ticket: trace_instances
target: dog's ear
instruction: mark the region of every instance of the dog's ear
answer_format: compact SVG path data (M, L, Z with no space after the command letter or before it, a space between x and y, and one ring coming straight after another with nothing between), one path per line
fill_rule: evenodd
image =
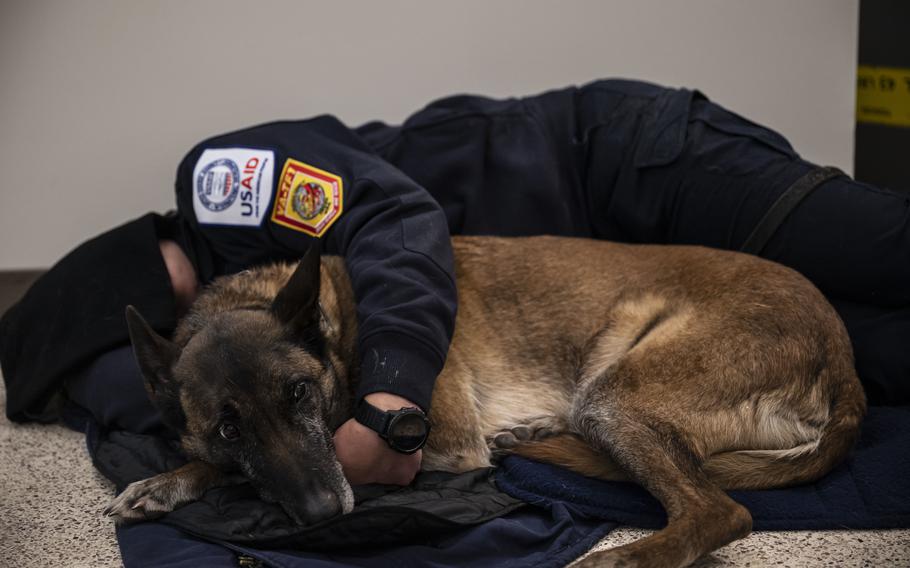
M318 244L313 244L306 253L287 283L278 293L271 306L272 313L281 321L292 328L294 332L306 339L318 334L320 317L318 303L320 291L320 280L321 258Z
M162 399L171 398L177 391L172 372L172 368L180 354L180 347L157 334L132 305L126 307L126 317L129 333L136 358L150 394L155 399Z

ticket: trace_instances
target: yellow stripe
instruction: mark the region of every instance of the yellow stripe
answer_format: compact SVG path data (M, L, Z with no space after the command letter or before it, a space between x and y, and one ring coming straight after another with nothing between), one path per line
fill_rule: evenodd
M876 123L910 127L910 69L870 66L859 66L857 76L857 87L856 118L857 122Z

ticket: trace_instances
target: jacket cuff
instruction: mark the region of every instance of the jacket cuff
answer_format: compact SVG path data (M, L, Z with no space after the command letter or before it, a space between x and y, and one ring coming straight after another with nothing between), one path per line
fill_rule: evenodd
M361 362L361 379L356 391L356 402L372 392L387 392L401 396L415 403L425 412L429 412L434 384L444 365L444 359L422 342L403 334L393 332L373 334L360 344Z

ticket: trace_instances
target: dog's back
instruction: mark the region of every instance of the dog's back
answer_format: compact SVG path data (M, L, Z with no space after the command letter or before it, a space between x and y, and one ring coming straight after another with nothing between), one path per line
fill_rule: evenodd
M717 488L768 488L815 480L843 458L854 442L865 407L863 393L854 370L849 339L839 317L817 289L793 270L752 256L697 247L635 246L596 241L540 237L523 239L462 238L455 241L459 312L456 334L434 397L434 432L424 458L429 467L460 470L485 464L496 451L509 451L610 479L632 478L655 494L669 511L670 526L649 541L609 553L616 558L636 558L644 565L680 565L749 531L749 515ZM683 528L693 523L716 527L696 537ZM685 541L689 550L673 549Z

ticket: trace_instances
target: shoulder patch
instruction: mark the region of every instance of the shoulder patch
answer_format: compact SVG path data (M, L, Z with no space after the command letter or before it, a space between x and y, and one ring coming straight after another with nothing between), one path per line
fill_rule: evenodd
M248 148L205 149L196 163L193 173L193 209L199 224L241 226L259 226L264 218L272 192L274 167L274 151Z
M288 159L285 163L279 180L277 193L271 219L275 223L319 238L340 216L343 210L343 183L341 177L293 159Z

